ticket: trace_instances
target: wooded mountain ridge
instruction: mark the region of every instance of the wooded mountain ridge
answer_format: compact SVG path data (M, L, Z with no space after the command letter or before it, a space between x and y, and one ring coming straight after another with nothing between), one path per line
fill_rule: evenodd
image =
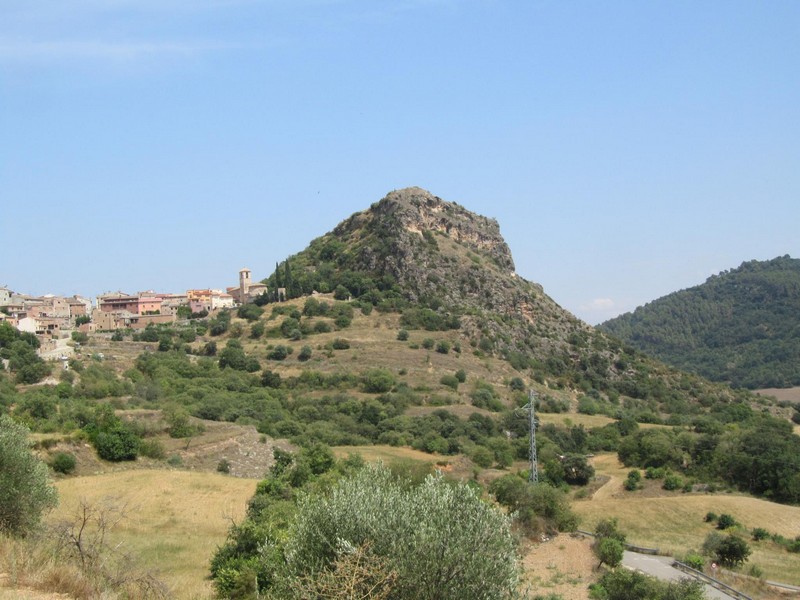
M800 260L786 255L769 260L745 262L737 268L711 276L703 284L672 293L597 326L599 330L614 336L647 354L685 371L698 374L711 380L746 388L785 387L800 385Z

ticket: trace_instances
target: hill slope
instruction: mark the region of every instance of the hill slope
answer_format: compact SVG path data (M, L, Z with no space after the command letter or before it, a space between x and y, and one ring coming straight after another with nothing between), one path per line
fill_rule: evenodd
M684 404L704 397L730 401L734 395L722 388L709 389L704 382L687 382L684 374L673 371L583 323L545 294L541 286L517 276L510 250L500 234L497 222L469 211L455 203L445 201L418 187L390 192L385 198L342 222L333 231L312 241L305 250L285 260L265 282L272 289L286 287L289 298L319 292L334 292L340 299L355 298L357 303L380 312L402 312L400 325L408 329L458 330L459 335L480 355L504 358L518 371L527 373L539 384L588 392L599 401L617 403L621 395L641 402L628 402L630 410L658 414L686 413Z
M703 284L668 295L626 314L601 324L598 328L675 367L739 387L758 388L800 385L800 260L791 258L787 255L767 261L751 261L743 263L739 268L712 276Z

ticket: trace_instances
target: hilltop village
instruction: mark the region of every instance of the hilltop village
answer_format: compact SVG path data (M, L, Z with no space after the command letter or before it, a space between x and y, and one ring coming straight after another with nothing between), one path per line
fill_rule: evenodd
M182 293L160 293L150 290L130 294L119 291L101 294L93 300L79 295L68 297L52 295L34 296L16 292L6 287L0 287L0 322L6 322L20 331L35 334L39 342L38 355L44 359L68 359L74 351L75 332L84 334L125 329L140 330L151 324L164 324L192 316L204 316L221 309L232 308L246 303L267 292L267 287L259 282L253 282L250 269L242 268L239 272L239 284L225 289L190 289Z

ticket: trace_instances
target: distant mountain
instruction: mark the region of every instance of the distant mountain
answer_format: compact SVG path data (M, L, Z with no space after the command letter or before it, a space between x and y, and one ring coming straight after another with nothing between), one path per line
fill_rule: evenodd
M723 388L708 389L706 382L686 383L685 375L652 360L580 321L545 294L541 286L516 275L512 256L495 220L473 213L458 204L445 201L418 187L393 191L366 210L352 215L330 232L312 241L306 249L276 266L275 272L265 282L271 291L284 287L289 298L320 292L333 292L341 299L351 298L372 310L402 313L400 324L408 329L457 330L462 340L478 355L501 357L542 385L578 390L591 395L612 414L621 396L627 397L626 408L635 413L647 413L657 420L670 413L687 413L686 404L702 397L731 401L732 395Z
M751 261L743 263L739 268L712 276L703 284L670 294L602 324L598 328L646 353L680 369L699 374L709 379L749 388L800 386L800 260L786 256L767 261Z

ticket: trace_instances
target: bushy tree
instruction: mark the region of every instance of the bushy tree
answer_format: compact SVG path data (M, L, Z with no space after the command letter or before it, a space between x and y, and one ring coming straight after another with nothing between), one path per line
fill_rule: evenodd
M737 524L735 518L728 514L724 513L718 516L716 529L723 530L733 527Z
M589 464L585 456L574 454L567 454L562 462L564 473L564 479L568 484L575 485L586 485L594 477L595 473L594 467Z
M31 451L27 436L29 431L5 414L0 419L0 530L13 535L25 535L37 525L43 512L57 505L57 492L49 481L47 466L36 457Z
M140 440L131 427L124 423L116 415L111 405L101 404L95 409L95 413L85 428L90 440L96 448L99 457L105 460L117 462L118 461L135 460L138 455Z
M657 579L638 572L624 569L619 569L605 574L598 583L590 586L590 599L598 600L703 600L704 596L703 587L701 583L695 580L684 579L678 582L662 582Z
M241 318L245 319L249 321L254 321L258 320L265 310L255 304L244 304L240 306L237 312L237 316Z
M628 475L624 484L624 488L629 491L635 491L640 487L641 483L641 474L638 469L634 469L629 471Z
M598 567L603 564L615 569L621 563L624 552L624 547L623 543L616 539L609 537L599 539L593 547L595 554L599 560Z
M611 538L619 541L624 544L626 540L626 536L623 532L619 530L617 518L608 518L600 520L596 525L594 533L597 539Z
M730 567L736 567L744 563L748 558L751 553L751 549L745 540L735 535L728 535L719 541L715 551L716 557L720 564Z
M355 548L368 546L372 554L385 560L389 569L396 574L392 587L392 598L426 600L511 598L516 587L517 577L515 548L508 517L484 502L470 486L446 481L440 476L429 476L420 486L412 486L393 477L389 470L381 466L370 466L339 483L328 497L312 497L301 503L286 549L287 568L293 578L325 573L340 556L342 544Z
M139 439L133 431L125 424L120 423L110 428L105 429L98 433L94 443L99 457L105 460L115 462L131 460L135 460L139 452Z
M384 369L370 369L362 375L362 382L364 391L370 393L384 393L391 390L395 383L394 375L390 372Z
M226 346L219 354L219 366L224 369L228 367L237 370L245 370L247 362L247 357L240 343L236 340L229 340L226 345Z
M509 474L494 480L488 489L495 497L499 503L517 513L519 520L527 527L549 531L572 531L577 527L578 519L570 508L566 494L559 489L545 483L532 484L518 475Z

